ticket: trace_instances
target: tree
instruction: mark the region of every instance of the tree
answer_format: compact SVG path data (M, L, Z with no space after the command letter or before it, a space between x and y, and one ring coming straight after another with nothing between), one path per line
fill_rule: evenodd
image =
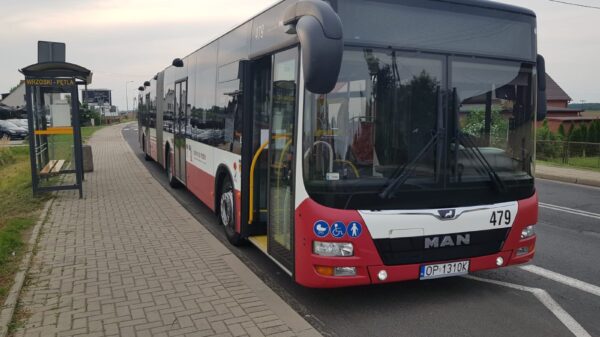
M536 146L537 157L541 159L548 160L555 158L559 158L561 154L560 136L555 134L549 129L547 120L544 121L541 127L537 129L536 137L537 141L537 148Z
M587 135L587 142L596 144L594 145L589 145L587 154L591 156L600 156L600 119L596 119L590 124Z
M600 143L600 119L595 119L590 125L587 135L587 142L594 143Z
M567 137L564 127L564 124L561 123L559 126L558 131L558 133L561 138L562 139L566 139Z
M569 128L566 135L567 136L566 138L568 141L572 141L573 132L575 131L575 123L572 121L571 120L569 127Z
M581 124L577 127L571 132L569 141L571 142L578 143L587 142L587 128L585 124ZM585 144L571 144L569 148L569 152L570 156L586 156Z
M101 116L99 112L94 109L90 108L87 104L83 103L85 104L81 104L79 109L80 113L80 118L82 125L86 125L90 124L92 119L94 120L95 125L99 125Z
M500 110L496 109L492 111L491 130L490 129L491 138L491 145L503 148L506 144L509 121L501 115ZM469 112L463 122L463 131L468 134L477 138L483 136L485 129L485 111L480 109Z

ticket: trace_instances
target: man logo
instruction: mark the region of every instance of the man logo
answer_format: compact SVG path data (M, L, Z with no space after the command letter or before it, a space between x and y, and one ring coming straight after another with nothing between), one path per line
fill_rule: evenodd
M436 248L463 246L470 245L470 234L457 234L455 237L450 235L443 236L425 237L424 247L425 249Z
M456 214L456 210L454 209L448 209L444 210L438 210L438 212L440 219L445 220L449 220L454 219Z

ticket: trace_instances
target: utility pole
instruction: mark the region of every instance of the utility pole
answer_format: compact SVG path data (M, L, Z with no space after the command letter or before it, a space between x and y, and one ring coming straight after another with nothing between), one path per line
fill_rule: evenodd
M140 112L138 111L136 112L137 101L137 97L133 97L133 106L132 108L134 116L138 116L136 115Z
M129 83L133 83L135 81L126 81L125 90L126 88L126 110L129 115L128 102L128 85Z

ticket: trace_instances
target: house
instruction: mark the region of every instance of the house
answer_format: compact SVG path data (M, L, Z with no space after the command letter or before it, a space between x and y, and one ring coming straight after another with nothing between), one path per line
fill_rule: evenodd
M25 93L25 81L21 81L17 87L11 92L5 95L3 93L3 97L0 103L15 110L26 110Z
M568 106L572 99L553 79L550 75L546 74L547 109L548 111L546 119L550 130L556 133L562 123L564 130L568 133L572 125L578 128L580 124L584 124L588 125L596 118L582 116L583 110L570 108ZM541 126L542 122L538 122L538 127Z
M2 94L2 98L0 101L0 119L4 119L19 118L23 117L26 113L25 90L25 82L21 81L19 85L11 92L6 94Z

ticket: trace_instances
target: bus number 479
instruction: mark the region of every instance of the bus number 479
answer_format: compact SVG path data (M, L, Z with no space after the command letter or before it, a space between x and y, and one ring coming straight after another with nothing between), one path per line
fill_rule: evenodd
M511 221L511 214L510 210L498 210L500 211L495 211L491 213L490 223L494 226L510 225Z

